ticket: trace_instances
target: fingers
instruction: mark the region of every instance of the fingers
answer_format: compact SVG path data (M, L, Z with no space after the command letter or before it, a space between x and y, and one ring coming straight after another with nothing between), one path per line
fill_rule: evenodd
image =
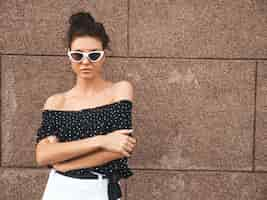
M125 134L129 135L128 134L133 132L133 129L122 129L120 130L116 130L120 133ZM134 137L130 136L128 137L130 141L130 142L135 143L136 143L136 139Z
M130 143L128 143L128 145L131 149L131 150L136 146L134 144Z
M127 141L133 144L136 144L137 143L136 139L132 137L128 137L128 140Z
M131 152L133 149L131 145L129 144L127 145L126 146L125 144L124 149L128 151L126 152Z
M126 157L130 157L132 153L133 149L135 146L137 142L135 138L131 136L129 136L133 131L133 129L119 129L121 130L116 130L116 133L119 133L128 135L128 137L126 137L126 142L124 146L123 144L122 151L121 149L122 154L126 156Z
M129 143L126 145L122 147L125 149L125 153L124 154L129 157L131 156L134 146L133 144Z
M136 138L131 138L133 137L129 138L132 143L136 144L137 142Z
M125 157L130 157L131 156L127 151L123 151L123 155L127 156Z
M122 152L125 156L130 157L132 155L128 152L132 152L128 149L129 148L125 146L124 149L127 149L122 151Z

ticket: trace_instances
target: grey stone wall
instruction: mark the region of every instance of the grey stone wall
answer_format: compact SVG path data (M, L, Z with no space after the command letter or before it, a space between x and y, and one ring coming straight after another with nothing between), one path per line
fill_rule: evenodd
M74 1L61 0L53 1L8 0L0 2L0 34L1 96L1 137L0 200L40 199L48 177L48 169L36 167L34 152L34 138L41 119L41 109L46 98L55 93L65 91L74 85L75 79L66 55L65 36L68 17L76 11L83 10L90 11L98 21L103 22L112 40L111 46L113 51L109 53L105 66L105 76L114 82L125 79L133 83L135 89L133 113L134 133L138 141L137 147L129 162L135 175L123 182L123 200L190 200L267 200L267 7L267 0L118 0L110 1L106 0Z

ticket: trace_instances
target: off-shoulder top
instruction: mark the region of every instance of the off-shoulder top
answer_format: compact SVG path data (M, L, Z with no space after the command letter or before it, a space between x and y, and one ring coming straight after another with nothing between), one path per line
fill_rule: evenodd
M97 135L104 135L120 129L132 129L132 112L133 102L127 99L122 99L109 104L107 104L91 108L87 108L79 110L49 110L47 109L42 111L42 117L41 126L37 129L36 140L36 145L42 139L48 136L53 135L59 139L59 142L73 141L89 137L93 137ZM113 160L102 165L94 167L70 170L62 173L65 175L74 177L77 176L85 176L92 171L104 174L110 176L116 172L117 180L121 178L128 178L134 174L128 166L128 157L124 157L119 159ZM50 168L53 166L47 166Z

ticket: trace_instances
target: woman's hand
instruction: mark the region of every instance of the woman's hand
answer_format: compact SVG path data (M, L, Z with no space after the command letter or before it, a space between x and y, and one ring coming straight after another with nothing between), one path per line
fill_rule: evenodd
M132 152L136 144L136 139L128 135L134 130L132 129L120 129L122 130L117 130L110 133L106 135L100 135L104 137L101 138L101 147L105 149L110 151L117 152L121 153L128 157L130 157L130 155Z

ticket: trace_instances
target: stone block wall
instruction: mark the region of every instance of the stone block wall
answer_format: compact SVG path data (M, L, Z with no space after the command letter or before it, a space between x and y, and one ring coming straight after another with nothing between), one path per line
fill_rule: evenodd
M74 85L75 79L66 55L65 35L68 23L67 19L73 13L81 10L90 11L97 20L103 22L110 37L112 50L109 54L104 67L106 78L115 82L124 79L130 81L134 86L133 126L135 130L134 134L138 141L137 147L129 162L135 175L123 182L123 200L204 200L267 200L267 6L267 0L119 0L109 1L105 0L75 1L60 0L54 1L10 0L0 2L0 33L1 99L1 113L0 200L40 199L48 177L48 169L36 166L34 152L35 132L40 124L42 107L47 97L55 93L66 91Z

